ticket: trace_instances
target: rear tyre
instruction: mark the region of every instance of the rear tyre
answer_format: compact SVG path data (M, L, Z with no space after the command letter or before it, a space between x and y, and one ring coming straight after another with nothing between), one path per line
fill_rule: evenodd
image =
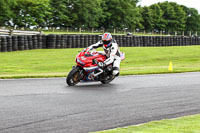
M75 86L80 80L79 74L80 72L80 68L79 67L75 67L75 68L71 70L66 79L66 83L70 86Z
M111 82L113 79L114 81L115 76L111 75L110 75L103 80L101 80L102 85L103 84L107 84Z

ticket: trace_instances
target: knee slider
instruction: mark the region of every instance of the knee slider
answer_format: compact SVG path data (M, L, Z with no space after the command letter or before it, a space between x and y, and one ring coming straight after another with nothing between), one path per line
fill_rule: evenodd
M113 74L114 76L118 76L119 74L119 68L118 67L114 67L113 70Z

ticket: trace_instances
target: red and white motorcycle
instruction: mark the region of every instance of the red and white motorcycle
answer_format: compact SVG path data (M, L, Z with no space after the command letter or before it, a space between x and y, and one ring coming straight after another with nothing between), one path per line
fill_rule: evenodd
M99 63L97 62L102 62L106 60L106 56L99 53L95 51L87 51L87 49L82 51L76 56L76 61L77 65L75 67L74 65L71 71L70 71L66 79L66 83L70 86L75 86L77 83L82 82L86 82L99 81L103 83L104 84L106 84L112 81L112 80L116 77L112 75L113 68L113 64L111 64L107 66L103 69L97 65ZM120 54L121 60L123 60L125 59L125 55L122 51Z

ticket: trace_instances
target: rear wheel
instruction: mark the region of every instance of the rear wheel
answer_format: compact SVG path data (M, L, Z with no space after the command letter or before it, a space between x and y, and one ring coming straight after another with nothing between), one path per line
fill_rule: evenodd
M102 79L101 82L103 84L107 84L111 82L113 79L114 81L115 76L111 75L107 76L106 76L103 81Z
M75 68L71 70L66 79L66 83L70 86L75 86L80 80L79 74L80 72L80 68L79 67L75 67Z

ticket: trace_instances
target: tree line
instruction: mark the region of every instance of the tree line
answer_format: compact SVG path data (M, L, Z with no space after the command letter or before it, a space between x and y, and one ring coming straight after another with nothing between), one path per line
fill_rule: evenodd
M62 28L67 27L88 28L123 29L127 29L132 30L139 29L147 31L200 31L200 16L197 10L193 8L189 8L185 6L178 4L174 2L167 2L158 3L148 6L142 7L138 5L139 0L0 0L0 26L15 28L28 28L33 27L37 28L54 27L58 27Z

